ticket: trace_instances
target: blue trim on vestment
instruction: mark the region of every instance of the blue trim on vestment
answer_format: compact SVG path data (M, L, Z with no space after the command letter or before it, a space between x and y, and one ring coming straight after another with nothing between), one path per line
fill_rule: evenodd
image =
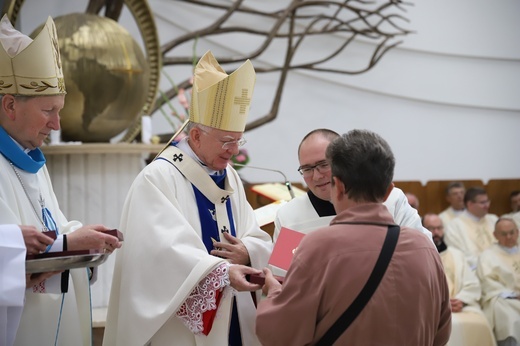
M38 148L32 150L27 153L26 154L7 133L4 128L0 126L0 153L16 166L18 168L31 173L37 173L41 167L42 168L46 161L42 151Z

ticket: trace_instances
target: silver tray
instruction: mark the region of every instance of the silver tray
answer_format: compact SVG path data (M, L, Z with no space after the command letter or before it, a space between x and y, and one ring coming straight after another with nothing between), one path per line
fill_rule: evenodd
M93 253L91 254L83 254L50 258L46 258L26 260L26 273L38 273L54 271L59 271L77 268L91 267L95 267L105 262L110 254L108 253Z

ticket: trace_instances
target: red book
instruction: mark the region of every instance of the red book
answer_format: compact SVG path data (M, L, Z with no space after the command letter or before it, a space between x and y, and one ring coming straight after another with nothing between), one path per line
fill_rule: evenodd
M280 233L276 242L273 249L272 253L268 262L271 265L286 271L289 269L290 264L298 246L305 234L297 231L282 227Z
M274 246L272 253L268 262L271 265L284 270L287 271L298 246L305 234L297 231L282 227L278 238ZM249 279L250 282L263 285L265 282L265 277L263 273L258 275L251 275ZM284 277L275 275L275 278L282 284L284 280Z

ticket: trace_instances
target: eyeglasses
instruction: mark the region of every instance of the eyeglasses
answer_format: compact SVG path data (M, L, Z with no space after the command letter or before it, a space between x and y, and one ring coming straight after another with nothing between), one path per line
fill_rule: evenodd
M199 128L202 132L222 143L222 149L226 150L231 149L235 144L237 147L241 147L248 142L247 141L244 137L242 137L236 140L224 141L226 140L219 139L213 136L208 132L200 128Z
M324 160L318 162L314 165L310 166L301 166L298 168L298 172L303 176L305 177L309 177L313 176L315 168L319 173L323 174L328 172L332 169L331 168L328 162Z
M487 205L491 203L491 200L484 200L482 201L472 201L473 203L481 205Z

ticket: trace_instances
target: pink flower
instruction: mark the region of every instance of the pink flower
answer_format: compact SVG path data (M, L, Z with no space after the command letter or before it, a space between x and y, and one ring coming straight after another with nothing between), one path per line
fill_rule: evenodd
M182 87L178 92L178 100L182 107L186 109L190 108L189 107L189 103L187 99L185 93L185 91Z

